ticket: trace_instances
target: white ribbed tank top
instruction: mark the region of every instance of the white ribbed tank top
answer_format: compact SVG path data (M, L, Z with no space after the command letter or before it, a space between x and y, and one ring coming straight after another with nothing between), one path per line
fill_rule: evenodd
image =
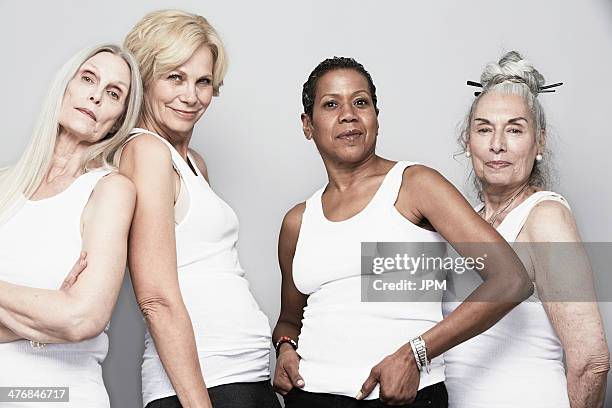
M388 173L369 204L359 213L345 221L331 222L324 216L321 199L324 187L315 192L306 202L293 263L293 280L299 291L309 296L304 312L297 353L301 356L299 370L305 382L305 391L336 394L355 397L373 366L414 337L428 330L442 319L440 302L361 302L361 242L445 242L439 234L420 228L406 219L394 206L402 181L404 169L415 163L397 162ZM421 373L420 389L444 380L444 360L440 357L433 359L431 374ZM378 399L378 385L367 399Z
M52 197L36 201L26 201L7 222L0 226L0 280L20 285L44 289L58 289L78 258L82 248L81 227L81 215L97 182L110 171L96 170L81 175L64 191ZM103 382L101 365L108 351L108 335L104 332L94 338L76 343L50 344L43 348L32 348L28 340L0 344L0 386L24 387L42 386L69 387L69 403L59 403L62 407L79 408L85 407L106 408L110 407L108 396ZM23 407L49 407L49 402L33 403L16 403L2 402L2 408Z
M171 152L173 165L182 180L181 195L186 193L188 200L188 209L175 229L176 237L178 277L181 293L192 322L201 368L207 387L238 382L255 382L269 379L269 355L271 343L270 325L251 293L238 257L237 244L239 227L237 215L211 188L191 158L196 174L170 143L158 135L143 129L136 128L128 141L141 134L150 134L161 140ZM142 368L142 382L143 402L145 406L151 401L176 394L165 372L148 329L145 334L145 346Z
M534 295L529 299L517 306L495 325L483 333L450 350L444 354L446 366L446 384L449 396L449 408L488 408L492 407L569 408L562 346L539 299ZM559 194L548 191L540 191L533 194L508 213L496 230L509 242L514 242L521 231L532 209L539 203L546 200L558 201L569 208L567 201ZM448 293L443 304L443 312L445 316L449 314L460 304Z

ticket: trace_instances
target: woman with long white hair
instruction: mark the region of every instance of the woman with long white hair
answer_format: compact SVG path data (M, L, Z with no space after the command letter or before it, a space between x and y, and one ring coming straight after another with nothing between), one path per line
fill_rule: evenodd
M103 383L101 365L108 351L108 338L105 332L120 288L126 263L127 239L135 202L134 187L128 179L115 172L114 157L117 150L124 142L138 117L142 95L142 88L138 66L131 55L115 45L101 45L82 50L66 63L57 74L46 100L28 146L16 164L2 170L0 174L0 335L0 385L16 387L44 387L37 394L13 392L14 402L3 402L2 407L17 407L34 396L45 403L61 400L70 402L61 406L109 408L109 399ZM48 387L66 387L66 390L44 391Z

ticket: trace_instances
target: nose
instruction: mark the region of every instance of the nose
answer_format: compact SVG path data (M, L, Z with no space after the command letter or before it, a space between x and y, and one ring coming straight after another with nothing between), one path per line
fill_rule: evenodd
M498 154L506 151L506 145L505 134L502 128L498 130L494 131L490 143L489 151L494 152L492 153Z
M356 115L354 110L355 108L352 103L347 103L342 106L339 118L340 123L348 123L352 122L357 121L357 115Z
M188 105L193 105L196 103L197 99L195 85L186 84L184 88L183 87L183 92L180 94L179 99L182 102Z
M102 91L98 89L97 89L90 95L89 100L95 104L95 105L99 105L101 103L102 95Z

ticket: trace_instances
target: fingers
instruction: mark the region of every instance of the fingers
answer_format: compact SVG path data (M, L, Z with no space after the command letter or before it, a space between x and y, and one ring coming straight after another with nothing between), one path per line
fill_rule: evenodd
M366 398L374 389L378 383L380 374L378 369L375 366L370 372L369 376L363 384L360 390L355 398L359 400Z
M87 254L85 251L81 251L79 257L74 265L62 283L60 290L69 288L75 283L77 279L81 272L85 270L87 266Z
M285 366L285 369L290 380L293 387L294 386L300 388L304 387L305 384L303 379L299 373L298 366L295 364L289 364Z

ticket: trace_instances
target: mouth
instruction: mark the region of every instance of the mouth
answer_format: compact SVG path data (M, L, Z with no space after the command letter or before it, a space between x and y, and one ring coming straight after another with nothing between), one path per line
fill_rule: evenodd
M94 121L97 121L96 115L90 110L85 108L75 108L76 110L89 117Z
M337 139L345 140L349 141L353 141L362 136L363 132L357 129L350 129L343 132L336 136Z
M489 161L485 163L486 166L493 169L501 169L507 167L511 165L511 163L506 161L502 161L498 160L499 161Z
M186 119L191 119L195 118L198 114L200 110L181 110L174 108L169 108L176 113L179 117Z

